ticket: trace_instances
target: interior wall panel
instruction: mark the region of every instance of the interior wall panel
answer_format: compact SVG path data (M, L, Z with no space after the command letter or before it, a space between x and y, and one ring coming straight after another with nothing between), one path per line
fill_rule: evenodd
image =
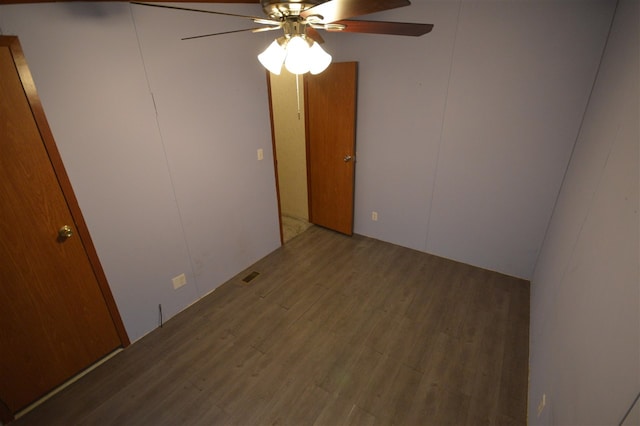
M19 35L58 145L131 340L135 340L160 325L159 304L166 320L278 245L277 214L272 162L267 155L262 163L255 160L258 146L270 152L270 135L264 72L255 59L237 55L231 46L224 43L189 44L178 39L191 31L210 31L212 22L142 10L133 15L129 3L79 3L0 5L0 24L3 34ZM185 273L188 284L174 291L171 278ZM266 41L257 40L241 48L258 51Z
M618 424L640 390L640 358L639 195L639 86L638 3L631 0L619 3L596 83L532 281L531 308L529 418L530 424ZM544 394L546 405L538 415L537 409Z

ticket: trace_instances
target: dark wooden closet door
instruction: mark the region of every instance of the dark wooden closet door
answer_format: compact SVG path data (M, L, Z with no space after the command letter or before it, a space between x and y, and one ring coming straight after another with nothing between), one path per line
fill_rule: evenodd
M87 233L77 232L85 223L70 211L70 184L63 193L62 184L67 177L60 175L61 162L55 171L52 162L52 139L47 148L44 138L51 134L36 98L34 87L16 37L0 37L0 260L0 397L5 417L12 415L101 358L128 342L108 288L99 283L96 272L97 255L92 261L87 250L90 240ZM68 226L67 235L60 229Z

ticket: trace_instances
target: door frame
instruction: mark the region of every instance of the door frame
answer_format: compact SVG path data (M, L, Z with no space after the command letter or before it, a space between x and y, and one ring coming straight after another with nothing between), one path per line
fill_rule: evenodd
M281 245L284 245L284 238L282 218L280 190L276 142L272 88L270 72L265 70L268 98L270 124L275 182L276 188L278 218L280 238ZM308 217L309 222L311 222L311 198L310 175L310 160L309 156L310 148L310 144L308 128L308 115L305 110L305 132L306 174L305 176L307 189ZM357 79L356 86L355 100L356 104L354 114L354 144L352 157L355 164L356 160L355 143L357 124ZM303 83L302 91L304 98L304 108L307 109L307 82L306 75L302 75ZM354 170L353 195L355 201L355 172ZM351 231L353 232L354 217L351 217ZM359 68L357 61L346 61L356 63L356 69Z
M284 245L284 238L282 222L281 201L279 183L278 166L277 157L276 140L272 91L271 79L269 70L265 70L266 79L268 95L269 112L273 159L274 172L277 201L277 209L279 228L280 242L281 246Z

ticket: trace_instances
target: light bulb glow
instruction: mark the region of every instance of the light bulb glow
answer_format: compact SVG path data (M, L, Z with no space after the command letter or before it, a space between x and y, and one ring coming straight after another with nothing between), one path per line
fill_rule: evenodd
M303 74L309 71L310 47L306 40L299 36L293 36L288 42L286 48L286 57L284 64L288 71L294 74Z
M262 65L272 73L278 75L280 74L282 66L286 56L287 52L285 48L281 46L278 40L274 40L265 51L258 55L258 59Z
M311 74L318 74L325 70L330 64L332 60L332 56L325 51L317 42L313 42L313 43L310 49L309 60L309 70Z
M294 35L286 38L282 37L273 41L265 51L258 55L258 59L263 66L273 74L280 75L283 63L287 70L293 74L303 74L309 72L313 74L318 74L322 72L330 65L332 58L321 46L312 39L303 35Z

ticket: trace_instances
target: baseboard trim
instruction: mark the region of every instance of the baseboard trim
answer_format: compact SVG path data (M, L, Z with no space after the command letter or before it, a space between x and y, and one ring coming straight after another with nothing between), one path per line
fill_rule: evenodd
M84 370L63 383L39 399L23 409L17 412L14 416L16 420L25 415L52 397L80 379L84 376L92 371L112 358L123 350L122 348L118 348Z

